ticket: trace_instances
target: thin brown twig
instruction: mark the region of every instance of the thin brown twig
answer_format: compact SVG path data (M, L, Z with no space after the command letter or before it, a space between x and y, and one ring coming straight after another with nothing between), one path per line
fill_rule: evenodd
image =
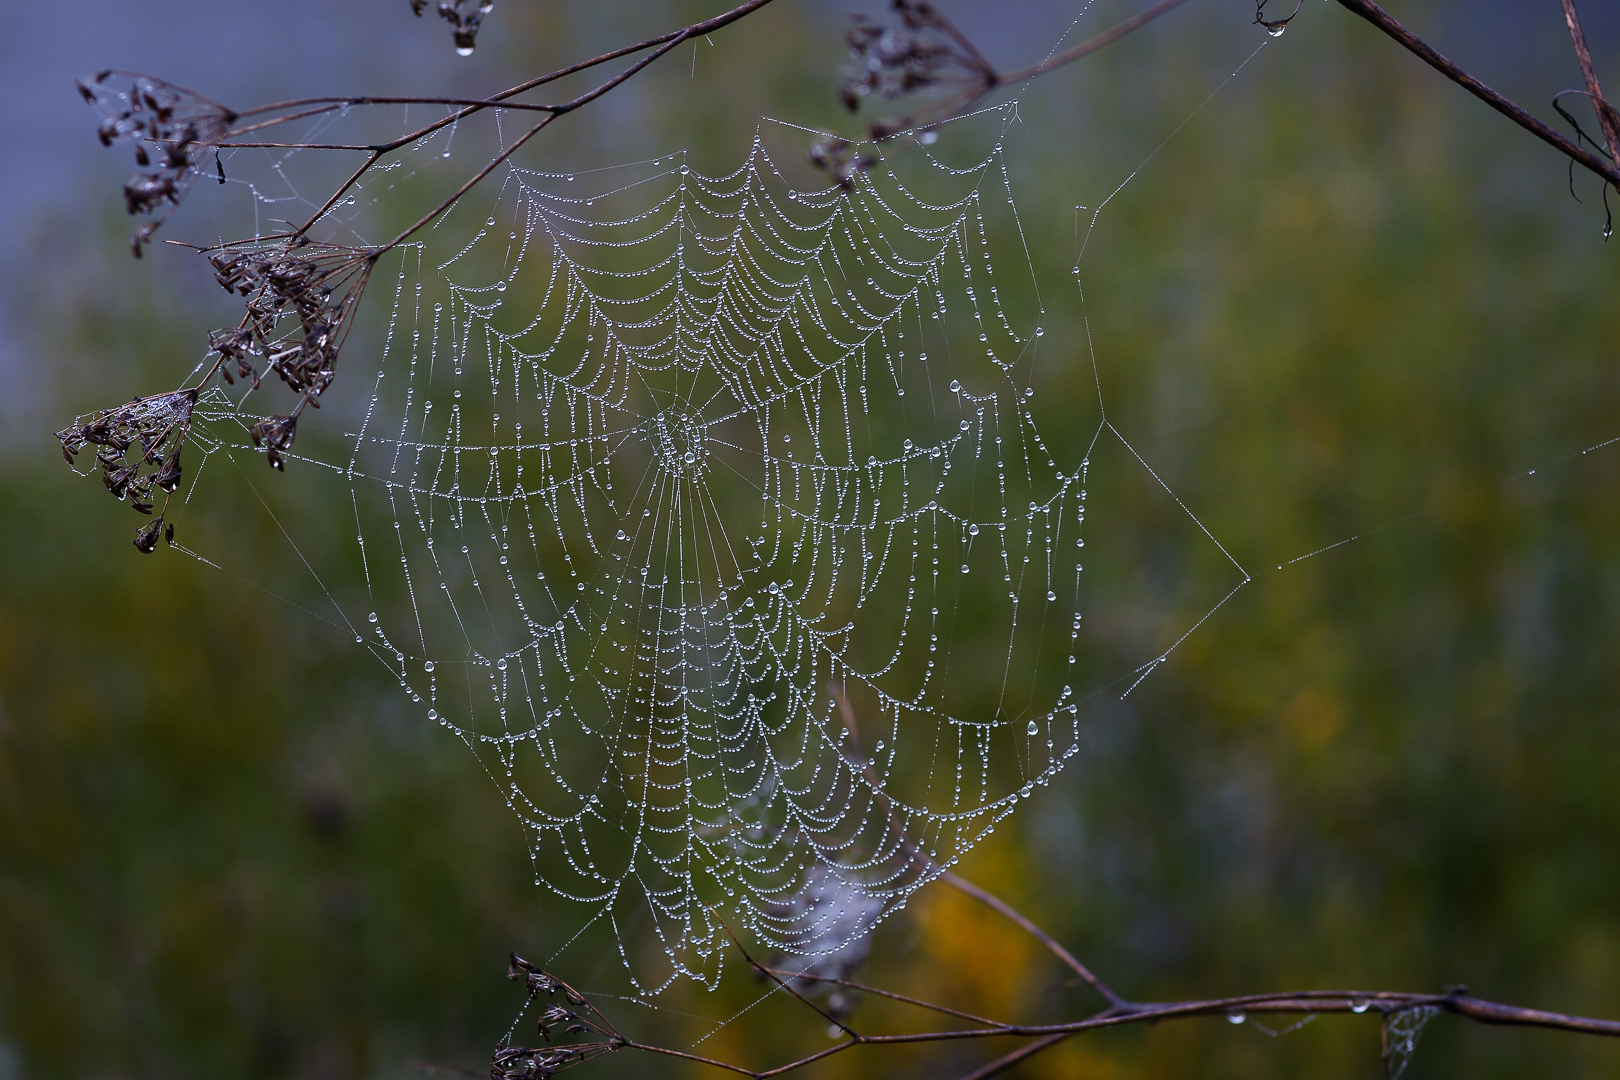
M947 870L941 877L949 885L985 904L1015 923L1042 943L1094 990L1108 1000L1111 1006L1126 1009L1130 1004L1103 982L1054 938L1032 921L995 895Z
M1557 132L1548 125L1462 69L1408 29L1372 0L1337 0L1342 6L1362 17L1428 64L1513 121L1573 160L1620 188L1620 165L1605 160Z
M1129 1003L1093 973L1054 938L1011 905L994 894L952 872L940 868L943 882L990 907L1029 933L1114 1007L1126 1007ZM860 745L858 727L852 706L842 688L834 684L830 688L853 746L859 753ZM895 820L892 801L882 788L868 759L863 770L868 783L875 794L883 798L888 805L888 815L897 832L903 835ZM903 839L901 844L908 854L938 868L929 858Z
M1163 0L1159 4L1063 52L1037 64L996 76L998 85L1011 85L1038 77L1082 58L1137 30L1186 2L1186 0Z
M962 1077L961 1080L984 1080L1002 1073L1022 1062L1070 1038L1070 1033L1059 1033L1041 1038L1016 1049Z
M711 1066L758 1080L789 1073L859 1045L900 1045L1010 1037L1031 1037L1031 1042L977 1069L962 1080L986 1080L1078 1033L1128 1025L1221 1016L1241 1021L1252 1015L1316 1015L1340 1013L1376 1015L1387 1024L1392 1018L1419 1009L1439 1009L1485 1024L1539 1027L1576 1033L1620 1037L1620 1021L1568 1015L1493 1002L1474 997L1463 987L1454 987L1442 994L1371 991L1322 990L1248 995L1191 1001L1139 1003L1107 1010L1079 1020L1050 1024L1011 1024L979 1020L983 1027L880 1035L858 1033L839 1023L788 984L795 978L805 978L870 991L917 1006L968 1018L972 1018L950 1008L841 980L776 971L759 965L737 944L747 962L847 1034L844 1041L784 1064L761 1070L618 1036L617 1049L636 1049ZM602 1025L617 1034L611 1022L602 1016Z
M843 1021L824 1010L797 990L791 984L792 979L784 980L773 971L754 959L743 946L727 925L722 921L721 926L748 964L783 989L810 1008L827 1021L841 1030L853 1040L859 1041L863 1038Z
M923 1000L880 988L839 978L808 973L774 969L770 969L772 974L839 986L953 1016L981 1024L994 1025L996 1021L947 1006Z
M1573 0L1561 0L1566 22L1599 125L1604 135L1607 148L1617 167L1620 167L1620 116L1603 96L1598 77Z

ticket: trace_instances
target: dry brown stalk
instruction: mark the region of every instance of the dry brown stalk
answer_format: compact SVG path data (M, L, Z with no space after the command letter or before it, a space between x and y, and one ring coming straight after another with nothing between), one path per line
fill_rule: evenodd
M1494 109L1584 167L1620 189L1620 162L1608 162L1562 135L1452 62L1431 45L1413 33L1372 0L1338 0L1341 5L1359 15L1435 69L1454 81Z
M1620 168L1620 113L1604 98L1599 80L1573 0L1561 0L1566 23L1599 125L1603 133L1608 151L1616 166Z
M1106 1028L1222 1016L1237 1023L1257 1015L1316 1016L1339 1013L1377 1015L1382 1025L1387 1069L1399 1072L1416 1044L1416 1034L1428 1017L1443 1011L1485 1024L1535 1027L1577 1033L1620 1037L1620 1021L1567 1015L1484 1000L1471 995L1465 986L1452 986L1440 994L1391 991L1311 990L1170 1002L1121 1002L1090 1016L1058 1023L1036 1024L997 1023L942 1005L847 980L832 979L762 966L733 938L746 963L844 1033L844 1039L821 1051L762 1070L629 1039L561 980L514 957L512 970L529 972L530 997L537 996L536 986L566 989L573 1006L591 1008L592 1020L567 1012L574 1033L600 1036L592 1041L547 1050L556 1065L519 1073L504 1070L514 1059L532 1063L541 1051L507 1047L496 1052L492 1080L537 1080L594 1057L622 1050L636 1050L679 1058L759 1080L794 1072L824 1058L861 1046L901 1045L1017 1037L1034 1040L962 1078L980 1080L998 1074L1072 1036ZM926 1010L966 1019L976 1027L884 1034L859 1033L845 1021L835 1019L792 986L795 981L829 982ZM540 1028L546 1035L548 1014L541 1015Z

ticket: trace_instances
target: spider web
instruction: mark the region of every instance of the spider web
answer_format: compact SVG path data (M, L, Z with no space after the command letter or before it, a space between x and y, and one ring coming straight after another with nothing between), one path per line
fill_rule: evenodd
M1127 694L1165 658L1161 652L1108 689L1078 688L1087 587L1088 477L1101 439L1146 467L1102 415L1038 397L1047 317L1003 140L1019 116L1013 102L950 126L950 152L901 139L848 186L796 191L757 136L738 169L712 177L688 167L685 153L578 175L509 166L376 269L369 304L389 313L368 402L345 433L303 429L288 459L340 480L353 511L370 608L355 632L425 714L477 752L524 827L536 882L578 917L552 919L562 948L595 926L606 930L635 995L655 994L683 977L716 986L732 934L815 967L859 950L875 926L960 859L1079 752L1083 698ZM234 427L264 409L210 392L198 412ZM1090 430L1050 441L1039 417ZM344 379L352 388L366 355L350 345ZM1072 364L1086 343L1066 341L1059 355Z

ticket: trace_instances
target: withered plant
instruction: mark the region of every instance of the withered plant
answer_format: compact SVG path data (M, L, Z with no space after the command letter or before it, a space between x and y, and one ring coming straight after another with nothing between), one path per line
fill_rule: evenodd
M97 134L105 146L132 144L137 171L123 188L126 209L142 221L131 238L136 257L199 182L224 178L219 151L258 147L359 154L362 160L306 220L281 232L196 249L210 262L220 285L245 303L240 323L207 334L208 358L191 384L97 412L56 433L71 465L89 448L107 491L145 517L134 546L148 553L173 533L166 506L184 474L183 454L200 398L213 379L257 389L272 373L294 397L291 406L253 422L249 434L274 469L286 467L304 410L319 407L337 375L339 357L376 260L418 234L554 121L599 99L681 44L721 30L773 2L750 0L724 13L533 78L485 98L348 96L303 98L237 111L154 76L106 70L79 83L79 92L103 115ZM755 1078L784 1074L856 1047L1013 1037L1023 1045L971 1073L967 1080L993 1076L1070 1037L1103 1028L1213 1016L1368 1014L1381 1020L1387 1075L1405 1070L1425 1021L1442 1012L1488 1024L1527 1025L1577 1033L1620 1036L1620 1021L1578 1017L1483 1001L1459 985L1437 992L1305 990L1175 1002L1135 1002L1115 991L1048 934L994 894L941 869L939 880L988 905L1032 935L1101 1000L1098 1012L1053 1024L998 1021L854 981L854 967L769 966L736 947L756 973L841 1034L833 1045L801 1059L759 1068L634 1041L565 981L513 955L509 973L541 1007L535 1028L543 1046L505 1045L494 1051L491 1080L537 1080L608 1054L632 1051L676 1058ZM1000 91L1074 62L1181 6L1186 0L1166 0L1086 42L1025 69L999 72L961 31L926 0L894 0L891 22L856 19L847 36L854 69L839 94L852 114L874 100L910 106L868 122L863 138L823 139L809 148L810 159L846 187L875 160L862 143L887 140L935 141L937 126ZM311 232L369 171L394 154L469 116L493 109L535 119L433 208L383 245L356 248L320 241ZM1603 141L1587 134L1560 105L1577 134L1567 138L1468 74L1370 0L1337 0L1429 65L1608 184L1620 188L1620 114L1604 99L1572 0L1560 1L1584 76ZM364 145L266 141L265 132L283 124L363 106L429 105L447 108L445 115L391 141ZM854 1026L857 995L886 998L951 1020L955 1026L882 1034ZM456 49L471 51L491 0L443 0L434 9L451 27ZM567 100L537 103L530 95L557 80L623 59L626 65L590 89ZM1265 0L1257 0L1254 22L1277 35L1300 13L1267 18ZM425 15L430 0L409 0L415 15Z

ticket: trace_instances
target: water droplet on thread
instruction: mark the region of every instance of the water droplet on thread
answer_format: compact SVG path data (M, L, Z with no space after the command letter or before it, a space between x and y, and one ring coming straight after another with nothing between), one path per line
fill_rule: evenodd
M1228 1018L1229 1022L1235 1025L1239 1025L1245 1022L1246 1018L1245 1013L1235 1011L1228 1014Z
M371 612L368 616L368 621L374 624L379 621L379 615L375 612Z
M1038 734L1038 726L1035 720L1030 720L1026 727L1027 734L1032 736Z
M431 661L427 661L424 665L424 670L429 673L432 673L435 669L435 662Z

